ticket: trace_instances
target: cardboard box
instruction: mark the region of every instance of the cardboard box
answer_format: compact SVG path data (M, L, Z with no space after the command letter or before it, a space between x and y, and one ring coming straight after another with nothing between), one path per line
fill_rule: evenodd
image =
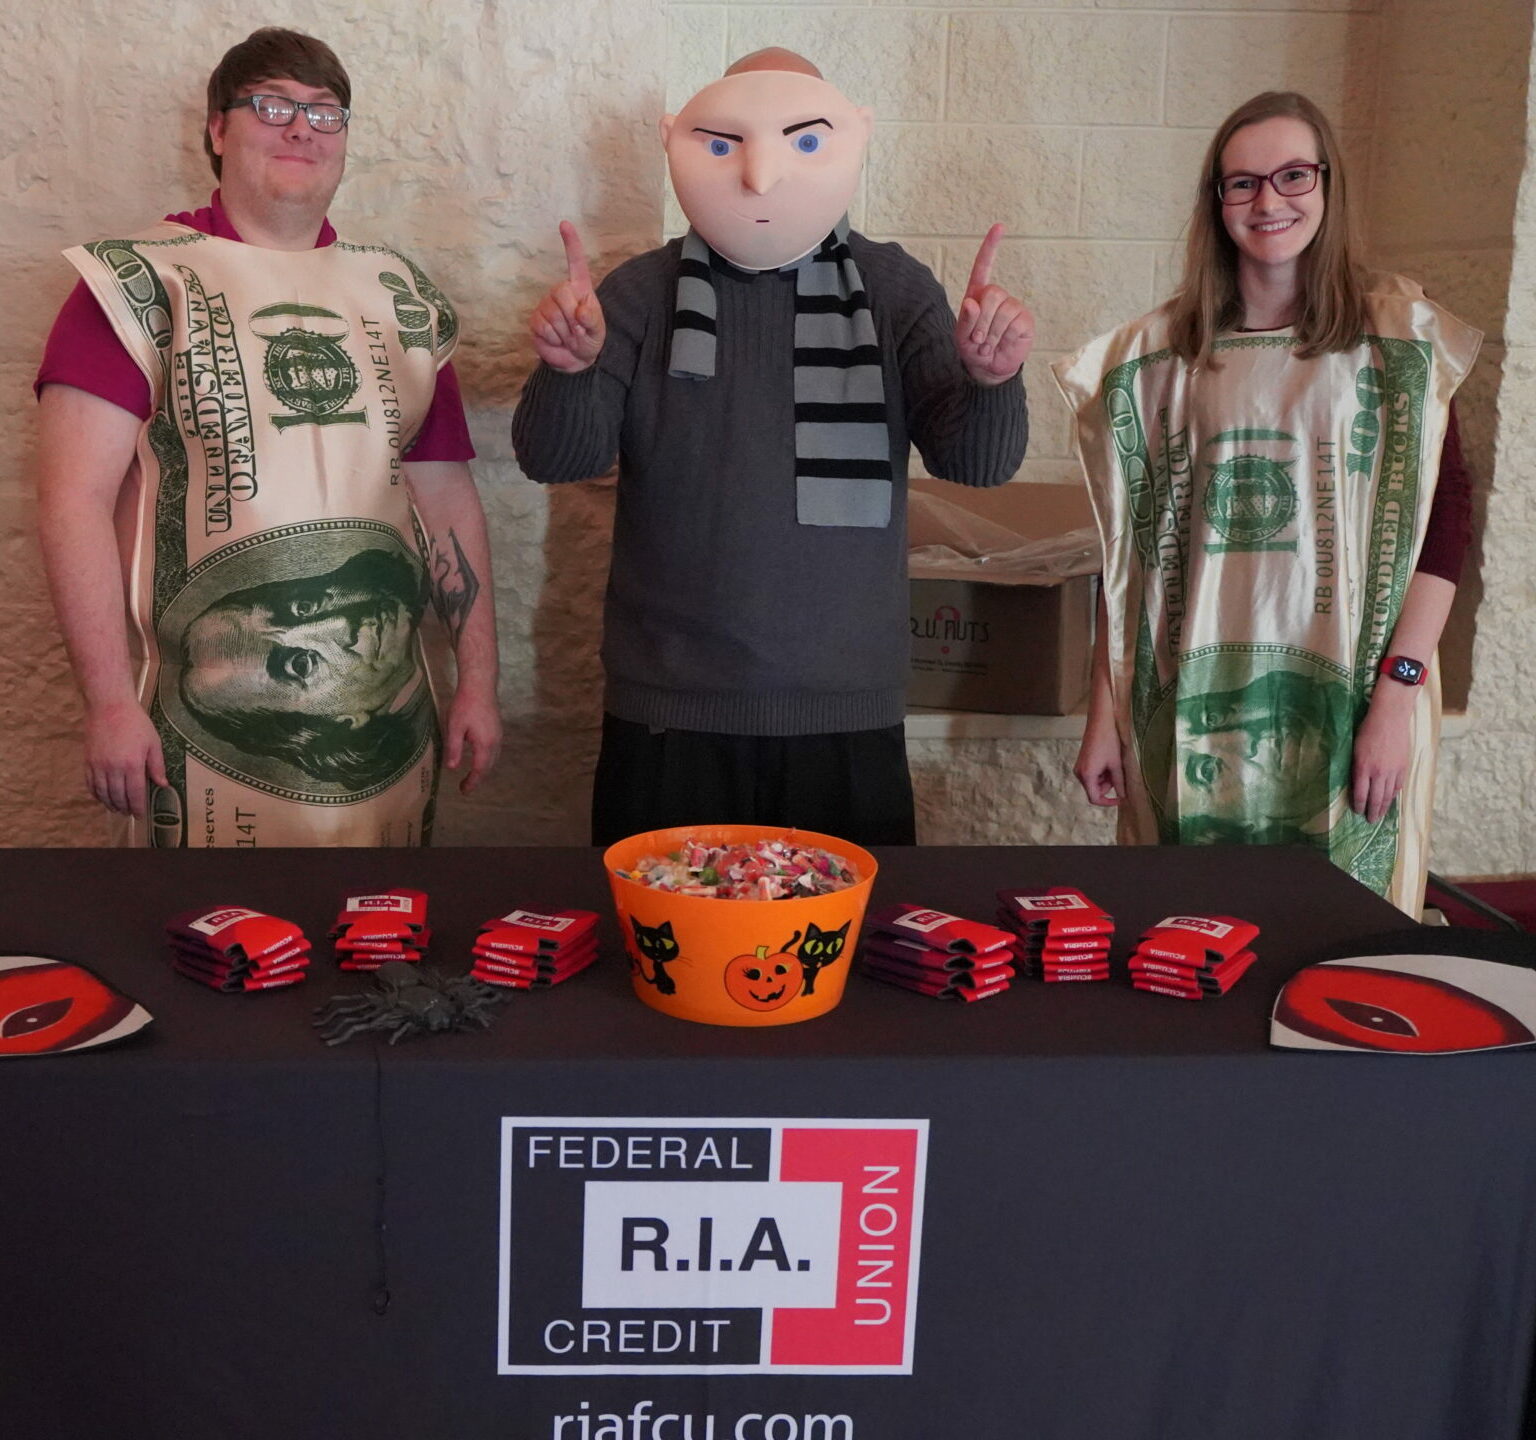
M1081 709L1088 694L1099 550L1086 490L1080 485L1013 483L990 490L969 489L924 478L913 479L909 520L912 661L907 701L917 707L1060 716ZM1055 546L1034 544L1068 536ZM1042 549L1048 552L1038 563L1030 557Z

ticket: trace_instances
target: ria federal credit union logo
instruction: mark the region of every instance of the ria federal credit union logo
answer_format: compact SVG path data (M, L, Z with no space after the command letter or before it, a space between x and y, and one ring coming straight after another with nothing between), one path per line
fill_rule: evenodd
M928 1124L927 1120L502 1118L498 1369L501 1374L906 1374L912 1371Z

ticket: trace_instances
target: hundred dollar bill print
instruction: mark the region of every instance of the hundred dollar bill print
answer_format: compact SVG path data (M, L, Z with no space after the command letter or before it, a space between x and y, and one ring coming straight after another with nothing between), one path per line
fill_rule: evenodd
M401 458L430 406L438 369L452 354L459 326L450 303L412 262L390 249L342 242L306 253L266 251L166 223L136 239L100 241L68 253L152 385L155 408L138 441L135 510L123 540L140 695L161 736L171 785L152 795L150 822L133 838L156 845L417 844L429 833L437 767L437 722L421 634L429 596L425 542L401 474Z
M1122 839L1134 843L1253 843L1314 845L1361 882L1405 905L1422 883L1438 722L1438 685L1414 718L1413 758L1403 800L1370 826L1349 808L1353 736L1371 697L1423 541L1450 397L1474 359L1481 336L1431 304L1408 282L1386 276L1371 298L1372 327L1352 350L1299 360L1292 335L1232 336L1217 341L1213 365L1196 373L1170 349L1160 312L1095 341L1056 371L1076 415L1085 471L1104 543L1112 686L1130 773L1120 819Z

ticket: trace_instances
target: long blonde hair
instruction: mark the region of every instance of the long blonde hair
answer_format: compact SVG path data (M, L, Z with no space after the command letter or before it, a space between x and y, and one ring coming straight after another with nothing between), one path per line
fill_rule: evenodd
M1319 158L1328 168L1318 177L1326 198L1319 230L1300 260L1301 298L1295 322L1299 358L1351 349L1364 330L1366 316L1364 276L1353 257L1354 237L1345 174L1339 147L1327 118L1313 102L1296 92L1259 93L1232 112L1220 125L1207 150L1189 224L1182 286L1168 304L1171 346L1188 364L1212 365L1212 346L1218 334L1242 320L1242 305L1237 282L1238 252L1221 219L1216 183L1221 177L1221 156L1232 135L1246 126L1275 117L1292 117L1308 124L1316 137Z

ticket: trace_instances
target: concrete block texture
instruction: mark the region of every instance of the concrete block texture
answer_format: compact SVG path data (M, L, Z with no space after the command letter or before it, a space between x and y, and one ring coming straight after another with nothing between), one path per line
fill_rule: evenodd
M1415 246L1391 244L1372 247L1370 258L1376 267L1405 275L1419 283L1430 298L1464 322L1483 331L1485 344L1502 342L1507 307L1521 299L1509 295L1509 274L1513 248L1507 230L1503 245L1480 248L1462 247L1449 242Z
M1171 17L1168 43L1166 124L1214 128L1236 105L1264 90L1300 90L1322 107L1335 126L1362 127L1370 124L1375 102L1377 17L1361 13L1186 14Z
M1517 49L1522 43L1527 84L1519 106L1526 161L1517 184L1508 172L1500 172L1506 200L1513 189L1513 252L1508 262L1508 312L1505 318L1503 364L1495 401L1488 389L1471 391L1479 427L1494 421L1494 460L1475 583L1482 589L1471 662L1470 733L1443 748L1435 854L1448 873L1515 873L1536 870L1536 844L1527 818L1536 794L1536 724L1531 703L1531 637L1536 628L1536 589L1530 559L1536 540L1536 334L1528 297L1536 287L1536 228L1527 218L1536 214L1536 183L1528 159L1536 134L1536 118L1531 109L1530 7L1498 2L1479 9L1477 19L1504 25ZM1479 87L1475 60L1459 45L1460 66L1449 66L1439 85L1449 104L1456 93ZM1425 158L1430 163L1454 164L1451 140L1446 136Z
M884 233L923 235L984 234L991 224L1001 222L1012 236L1068 236L1077 232L1081 139L1076 131L1058 128L943 124L939 125L877 125L868 158L868 224Z
M1380 68L1394 83L1380 85L1377 104L1376 172L1371 193L1373 221L1398 244L1428 243L1479 248L1508 241L1515 193L1525 156L1524 94L1532 28L1532 5L1503 0L1459 6L1439 0L1416 0L1385 11L1380 28Z
M782 46L806 56L856 104L871 106L878 120L934 120L939 118L944 79L943 56L948 25L943 9L886 11L874 25L867 8L782 5L732 6L728 14L728 50L732 60L765 46Z
M1497 729L1480 721L1475 732L1442 743L1437 778L1431 865L1437 872L1449 875L1521 874L1536 871L1536 844L1527 817L1536 801L1536 756L1527 733Z
M721 75L733 57L727 51L728 12L724 6L672 4L667 7L667 32L666 109L674 114L694 93Z
M1096 238L1173 240L1184 234L1202 179L1202 158L1211 138L1208 128L1193 129L1125 129L1095 128L1084 131L1081 200L1077 233Z
M1160 14L998 12L956 12L952 15L946 118L959 122L1041 124L1156 124L1162 119L1163 57L1169 21Z

